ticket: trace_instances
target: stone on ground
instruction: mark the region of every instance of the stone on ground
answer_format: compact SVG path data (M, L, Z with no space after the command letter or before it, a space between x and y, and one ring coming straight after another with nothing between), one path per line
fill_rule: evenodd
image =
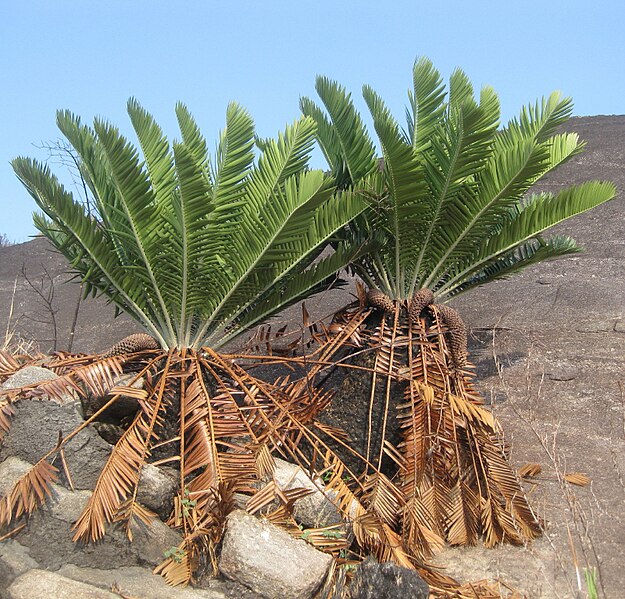
M189 587L178 587L174 590L165 581L162 577L154 574L150 570L139 567L124 567L111 570L78 567L74 565L65 565L57 572L65 577L100 588L107 589L115 588L119 594L137 599L186 599L225 599L225 595L221 591L209 589L197 589Z
M390 562L379 564L372 558L368 558L357 567L347 594L348 599L429 599L429 588L416 571L407 569Z
M15 414L12 419L11 427L4 439L0 454L0 461L10 456L18 457L33 464L57 445L59 433L66 436L84 422L78 408L80 404L76 402L60 405L52 401L21 400L15 404ZM66 444L65 455L75 489L93 489L100 472L111 451L111 446L102 439L93 428L87 427ZM60 477L62 483L65 477L61 472Z
M7 390L52 380L59 378L57 374L46 368L30 365L22 368L14 374L6 379L2 385L0 385L0 390ZM71 393L63 394L61 403L70 403L76 400L75 396ZM44 395L43 398L52 399Z
M129 542L123 530L117 525L109 526L107 534L102 542L85 545L72 542L71 527L81 513L86 503L91 495L90 491L70 491L59 485L53 485L53 495L44 506L31 516L26 527L15 536L18 542L29 549L30 556L44 568L57 569L67 563L88 567L96 567L106 563L108 568L113 568L132 565L145 565L156 566L164 560L164 552L180 543L180 535L156 518L149 527L142 524L133 525L133 543ZM16 458L10 458L0 464L0 481L9 489L15 481L28 470L29 465Z
M7 598L12 599L120 599L118 594L70 579L53 572L34 569L20 576L7 588Z
M228 518L226 533L224 537L219 567L222 574L229 578L245 585L263 597L286 599L307 599L313 596L324 580L332 561L332 557L317 550L302 540L296 540L285 531L264 520L259 519L240 510L235 510Z
M162 519L166 519L172 511L174 495L175 495L178 487L178 482L175 477L164 471L160 468L147 463L143 468L139 485L137 496L138 502L159 515Z
M30 570L39 568L38 564L30 555L28 549L24 547L14 540L8 539L0 543L0 599L7 599L6 589L12 583L14 579Z
M284 491L296 488L302 488L310 490L311 494L298 500L294 503L293 516L297 522L309 528L316 528L334 525L343 521L340 512L332 502L332 493L324 490L323 481L319 478L313 481L304 471L301 467L278 458L274 460L276 466L273 474L273 478L278 487Z

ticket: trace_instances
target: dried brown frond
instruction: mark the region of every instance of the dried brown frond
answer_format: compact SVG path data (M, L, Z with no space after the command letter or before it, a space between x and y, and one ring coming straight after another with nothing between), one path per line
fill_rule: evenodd
M140 504L133 497L121 503L116 514L113 519L113 522L121 522L127 537L131 542L133 539L133 528L135 524L139 522L146 526L151 526L157 515L153 512Z
M341 316L342 331L329 343L335 342L324 356L327 361L340 352L341 342L348 338L343 332L351 326L350 317L356 321L363 346L374 352L371 368L362 371L370 380L369 414L376 401L381 402L384 413L381 446L372 449L372 457L379 451L389 458L393 468L383 472L373 458L366 468L365 484L353 486L350 492L359 508L355 530L359 543L380 557L398 561L423 560L436 553L444 544L471 545L483 538L487 546L502 542L521 543L541 534L540 523L529 506L517 475L510 466L500 426L475 389L466 362L466 329L454 310L434 305L427 317L411 319L396 305L393 318L382 318L376 322L362 320L362 310L345 310ZM386 436L387 427L394 426L399 430L400 441L393 445ZM396 556L389 547L381 548L392 541L399 548ZM429 294L422 293L425 306L431 301ZM391 394L403 394L399 401L391 399ZM362 464L369 463L368 454Z
M15 413L12 403L9 399L0 399L0 442L1 442L5 434L9 432L11 424L11 419Z
M10 376L16 373L19 369L23 367L23 364L13 356L13 354L7 351L0 349L0 383Z
M578 472L573 472L564 474L564 480L569 483L578 486L586 486L590 484L591 480L589 476L584 473Z
M404 497L400 490L382 473L378 472L367 475L362 492L362 503L366 506L368 510L376 514L382 521L391 526L395 525L403 508L404 502Z
M286 507L290 515L294 502L311 494L312 490L303 488L295 488L287 490L281 489L272 479L260 489L246 504L246 511L251 514L255 514L260 513L267 508L275 508L276 503Z
M102 360L94 356L82 356L78 358L70 356L66 358L58 357L50 362L45 363L45 367L58 374L58 378L35 383L6 391L6 396L14 401L25 398L34 399L45 397L60 403L66 403L68 397L85 395L85 389L97 396L104 396L114 385L114 380L123 372L122 368L125 361L121 358L110 358Z
M52 495L52 485L58 481L58 469L49 463L46 459L42 459L17 481L10 492L0 502L0 529L7 528L13 522L25 515L29 515L43 505L48 497Z
M318 550L337 555L342 551L346 551L352 543L347 536L345 526L341 524L335 525L319 528L309 528L299 531L299 537L312 545Z
M107 524L121 518L120 514L135 515L138 511L126 502L130 500L132 504L136 499L136 495L142 469L150 452L150 447L157 439L155 429L164 416L167 405L165 393L168 382L167 375L172 365L173 353L170 352L157 386L145 401L140 402L141 409L130 426L115 446L97 481L94 491L80 516L73 526L74 540L84 542L100 540L104 535ZM130 526L126 529L130 536ZM150 383L146 381L146 389Z
M542 466L537 463L527 463L518 469L518 476L521 478L532 478L538 476L542 471Z
M246 350L253 352L262 352L267 356L294 356L296 350L302 343L303 339L301 333L287 336L286 332L288 325L284 325L274 332L271 325L264 325L259 327L245 344ZM308 326L314 326L309 324Z
M161 575L169 585L176 586L186 586L191 582L192 578L193 567L187 540L185 539L177 547L173 547L165 552L165 560L153 570L154 574Z

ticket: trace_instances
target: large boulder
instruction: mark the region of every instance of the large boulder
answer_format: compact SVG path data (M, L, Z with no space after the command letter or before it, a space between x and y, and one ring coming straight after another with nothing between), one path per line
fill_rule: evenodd
M25 399L16 402L11 427L0 448L0 462L11 456L34 464L58 443L59 434L66 436L83 423L80 404L76 401L62 405L50 400L31 400ZM100 473L111 453L113 447L101 437L93 426L87 426L66 444L64 454L75 490L90 490L94 488ZM138 501L164 519L168 517L173 506L173 500L177 487L177 479L156 466L146 465L142 472L138 494ZM59 483L67 487L71 486L57 460L59 470Z

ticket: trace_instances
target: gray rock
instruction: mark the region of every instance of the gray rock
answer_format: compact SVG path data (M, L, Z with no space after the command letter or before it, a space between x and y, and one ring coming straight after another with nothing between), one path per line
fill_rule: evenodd
M54 372L46 368L35 366L25 366L11 376L0 386L0 390L8 390L59 378ZM62 396L63 401L60 403L72 402L76 400L74 393L68 393ZM52 399L48 396L43 396L44 399Z
M363 562L357 568L347 593L348 599L429 599L429 588L416 571L407 569L390 562L379 564L373 558L369 557Z
M143 505L156 513L163 519L167 518L171 512L173 507L173 500L177 490L178 482L175 477L155 466L147 464L142 471L137 497L138 501Z
M59 432L66 436L83 422L77 402L60 405L51 401L38 401L22 400L15 404L15 413L9 433L5 436L0 453L0 462L10 456L14 456L34 464L57 444ZM87 427L66 444L65 455L75 489L93 489L100 472L111 451L111 446L102 439L93 428ZM62 471L60 475L61 482L67 483Z
M29 554L28 549L24 547L14 540L9 539L0 543L0 599L7 599L8 597L6 590L15 578L23 574L29 570L38 568L39 566L35 560Z
M174 592L161 576L155 575L150 570L139 567L124 567L111 570L103 570L92 568L84 568L73 565L65 565L58 572L62 575L74 580L105 589L116 588L119 593L137 599L171 599L173 595L177 599L225 599L225 594L220 591L211 589L196 589L188 587L177 587Z
M104 564L111 568L133 565L145 565L156 566L164 560L164 551L178 545L181 539L180 535L156 518L149 527L141 524L133 525L133 543L129 542L123 530L117 525L109 526L107 534L102 542L85 545L72 541L71 525L78 518L91 495L90 491L78 491L72 492L59 485L53 485L53 495L44 506L30 517L27 527L15 536L19 543L28 549L31 557L43 567L55 570L67 563L88 567L95 567ZM15 458L11 458L0 464L0 481L12 483L28 470L29 465Z
M119 595L71 579L52 572L35 569L23 574L13 582L7 590L8 599L119 599Z
M302 599L312 597L322 583L332 561L331 556L318 551L304 541L294 539L285 531L268 522L254 517L240 510L236 510L229 515L219 565L220 571L229 578L247 586L257 593L267 598Z
M10 492L16 482L24 475L25 475L32 466L29 462L13 456L11 456L0 463L0 497L3 497Z
M290 490L296 488L303 488L311 490L311 494L298 500L294 504L293 515L296 521L309 528L323 527L341 523L343 519L339 511L332 501L334 493L330 491L325 491L323 481L318 477L313 481L301 467L276 457L275 462L276 466L273 476L275 483L283 490Z

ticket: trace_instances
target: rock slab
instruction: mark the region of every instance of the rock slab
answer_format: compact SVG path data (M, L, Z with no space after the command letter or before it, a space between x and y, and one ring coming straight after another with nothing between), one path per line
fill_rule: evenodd
M52 380L59 378L54 372L48 369L36 366L31 366L29 365L22 368L14 374L7 378L5 382L0 386L0 390L7 390ZM66 398L71 401L71 400L75 399L70 395Z
M14 579L32 569L38 569L39 565L30 555L28 549L11 539L0 543L0 599L8 599L8 595L6 589L12 583Z
M318 551L304 541L294 539L285 531L268 522L254 517L241 510L235 510L228 518L219 565L220 572L230 579L242 583L260 595L269 599L307 599L312 597L324 580L332 561L331 556Z
M162 577L154 574L149 570L139 567L124 567L111 570L103 570L92 568L83 568L73 565L65 565L59 570L59 574L80 582L106 589L115 588L119 594L137 599L186 599L225 599L225 594L217 590L195 589L188 587L178 587L174 590L168 585Z
M15 580L7 590L8 599L120 599L117 594L70 579L53 572L34 569L24 574Z

